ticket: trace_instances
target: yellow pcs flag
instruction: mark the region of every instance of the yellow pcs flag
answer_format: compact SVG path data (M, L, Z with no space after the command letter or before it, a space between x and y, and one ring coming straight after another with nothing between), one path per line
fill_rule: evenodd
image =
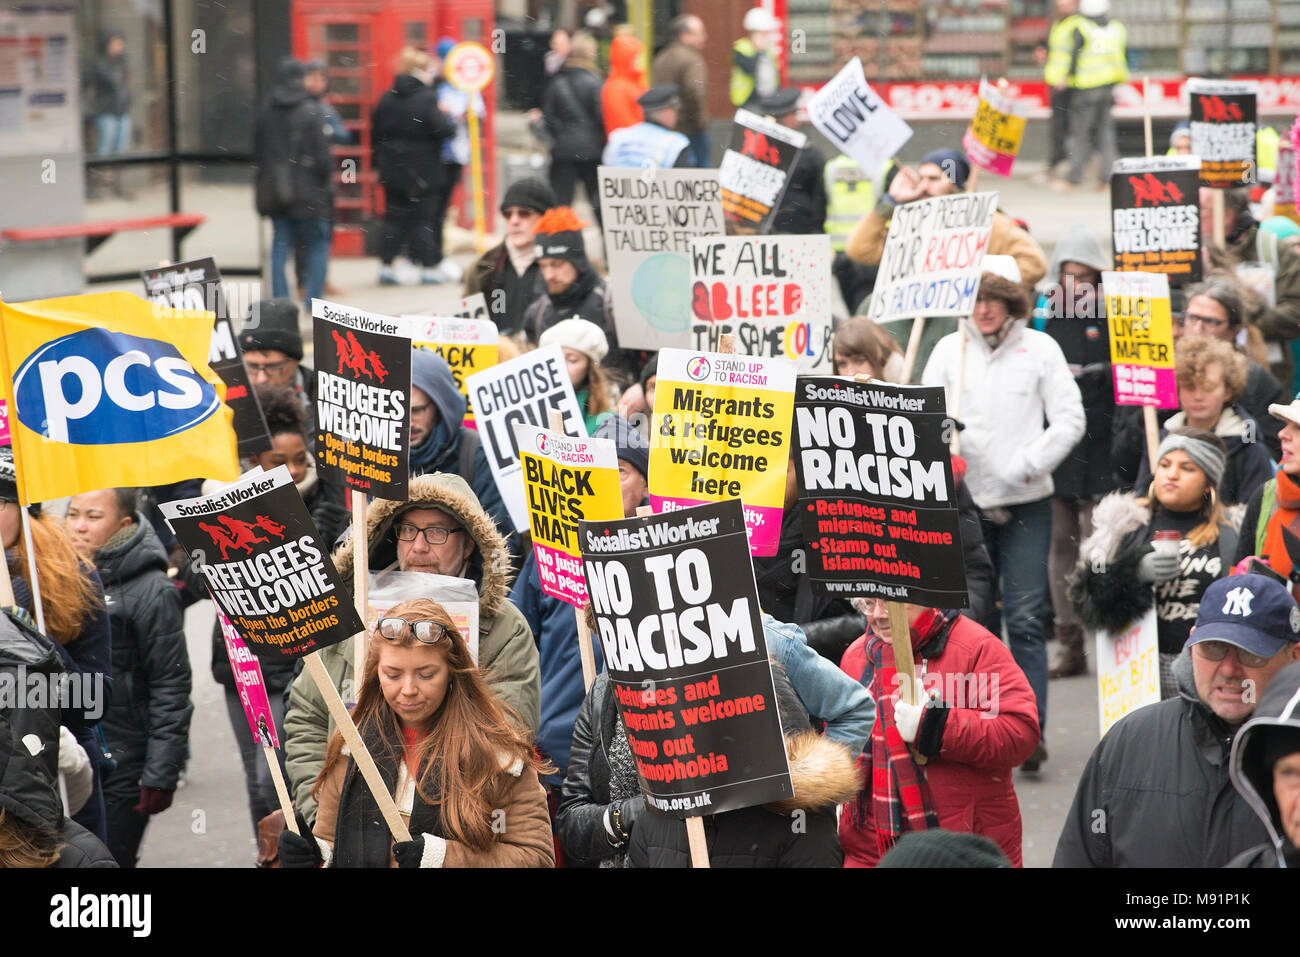
M225 386L207 364L213 314L160 308L128 292L111 292L11 304L0 302L0 394L7 401L20 498L26 504L103 488L162 485L194 477L232 481L239 475L232 411L224 404Z

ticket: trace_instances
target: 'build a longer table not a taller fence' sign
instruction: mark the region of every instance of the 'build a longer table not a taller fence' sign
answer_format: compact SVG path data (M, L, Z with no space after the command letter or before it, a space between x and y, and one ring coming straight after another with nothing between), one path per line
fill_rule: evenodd
M584 568L605 662L647 803L656 811L685 819L787 799L793 792L740 501L731 501L614 522L582 521L579 526Z
M972 312L980 281L982 262L987 251L998 192L952 194L919 200L894 208L867 316L878 323L921 316L966 316Z
M839 598L862 596L942 607L965 607L968 601L960 523L948 444L952 422L946 412L944 389L854 382L834 377L799 377L794 408L795 459L798 482L798 514L808 546L807 573L817 592Z

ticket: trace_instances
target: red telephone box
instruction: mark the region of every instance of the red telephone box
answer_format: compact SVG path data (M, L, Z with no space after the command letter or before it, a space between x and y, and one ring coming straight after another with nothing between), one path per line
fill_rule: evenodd
M492 0L453 0L436 4L423 0L292 0L292 48L295 58L324 62L330 83L329 99L348 128L356 132L356 145L334 147L340 170L336 175L335 226L333 256L365 255L365 228L383 216L383 197L372 162L370 117L373 109L392 82L400 50L408 44L431 50L442 36L480 43L492 50L494 21ZM486 209L495 211L496 177L494 124L495 90L491 85L483 91L488 117L481 125ZM472 216L463 184L452 197L458 222L468 227Z

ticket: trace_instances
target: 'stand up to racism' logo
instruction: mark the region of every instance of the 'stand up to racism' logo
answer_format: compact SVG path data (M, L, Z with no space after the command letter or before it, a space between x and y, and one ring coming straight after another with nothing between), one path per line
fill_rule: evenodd
M44 344L20 364L14 378L15 416L24 426L54 442L78 445L100 445L155 441L197 426L218 410L221 401L214 387L200 376L171 343L97 328L87 328Z
M377 353L373 351L366 352L350 329L346 334L346 339L336 330L330 330L334 340L339 359L336 374L341 375L346 368L355 379L363 375L382 384L388 372Z
M687 375L694 381L702 381L707 377L710 371L710 366L708 361L705 356L700 355L688 360L686 368Z
M543 454L546 454L549 447L549 437L544 433L538 433L536 437L536 446L539 452Z
M250 523L219 514L216 518L219 526L203 522L198 523L198 527L205 532L220 551L222 561L227 560L229 551L237 549L249 554L253 552L252 545L256 543L267 543L271 540L258 534L256 530L260 528L279 539L284 539L284 526L263 515L258 515L255 521Z

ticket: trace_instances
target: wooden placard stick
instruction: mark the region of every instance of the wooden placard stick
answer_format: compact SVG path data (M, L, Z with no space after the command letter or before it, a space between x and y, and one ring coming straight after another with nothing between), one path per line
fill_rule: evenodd
M301 836L297 826L296 815L273 747L269 745L263 745L263 751L270 771L282 812L285 818L286 827L294 834Z
M350 492L352 513L352 525L354 588L354 601L357 612L363 624L368 621L368 579L369 573L368 550L368 532L366 520L366 495L353 488ZM353 637L354 685L358 692L364 671L367 642L367 633L364 629ZM358 695L353 694L354 701Z
M925 323L924 315L915 317L909 336L904 358L904 366L902 372L902 384L907 384L911 382L913 368L919 352L919 346Z
M596 674L591 634L588 628L583 608L574 607L574 612L577 630L579 651L584 683L584 690L589 690ZM564 435L563 415L559 410L552 409L549 414L550 430Z
M960 455L960 432L956 426L956 422L960 420L963 402L967 341L966 329L959 328L958 332L959 336L955 388L949 417L952 422L952 437L950 443L950 451L953 456Z
M1145 153L1148 158L1153 156L1153 143L1152 122L1148 92L1150 76L1143 76L1143 114L1145 146Z
M15 596L13 590L7 561L0 559L0 605L6 606L12 606L16 604Z
M972 193L978 191L978 187L981 171L980 167L972 165L971 171L968 177L965 191Z
M1216 245L1222 249L1226 246L1225 211L1224 191L1216 187L1212 192L1213 235Z
M402 842L411 840L409 830L402 821L396 805L338 692L320 659L320 651L305 656L304 663L307 671L315 682L338 729L341 733L395 840Z
M698 816L686 818L685 822L689 844L692 868L710 868L706 837L704 832L702 819ZM734 335L726 334L721 337L719 352L725 354L734 352ZM637 507L637 517L645 517L654 514L651 505Z

